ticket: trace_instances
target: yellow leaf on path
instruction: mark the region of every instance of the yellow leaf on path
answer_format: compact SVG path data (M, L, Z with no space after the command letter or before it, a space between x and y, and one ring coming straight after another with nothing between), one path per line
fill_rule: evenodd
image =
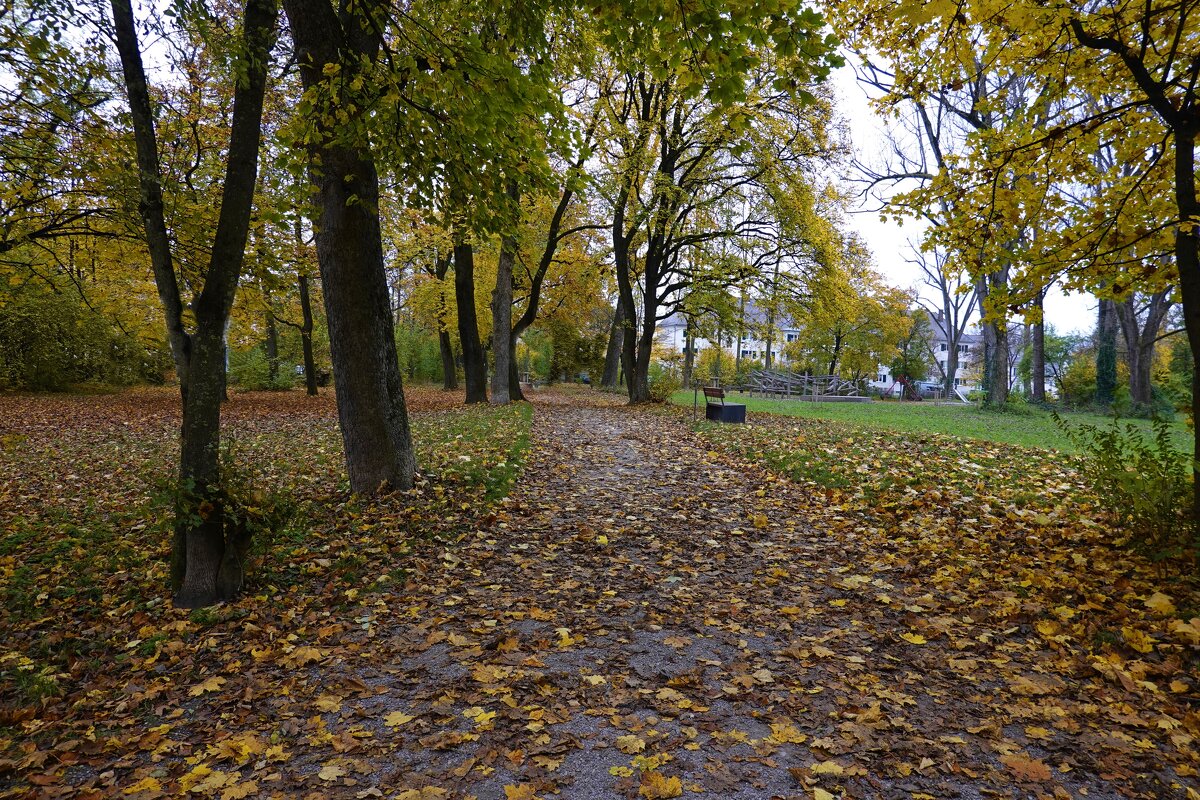
M771 733L768 740L778 743L803 743L808 737L799 731L795 726L788 722L770 723Z
M1129 627L1122 627L1122 634L1125 641L1131 648L1140 653L1151 653L1154 649L1154 644L1155 640L1143 631Z
M848 600L844 599L836 599L829 601L829 604L835 607L842 607L847 606Z
M315 707L320 711L325 712L335 712L341 710L341 698L334 695L323 695L318 697L315 703Z
M641 785L639 789L639 795L650 800L662 800L679 797L683 794L681 779L677 776L667 777L657 772L646 772L642 774Z
M1176 608L1170 597L1161 592L1156 592L1143 601L1146 607L1164 616L1173 616L1176 612Z
M834 795L824 789L818 788L813 789L813 800L835 800Z
M192 686L189 692L189 696L196 697L206 693L219 691L226 682L225 678L217 676L209 678L201 683Z
M1051 770L1046 764L1039 760L1014 754L1000 757L1000 761L1005 764L1018 780L1041 782L1050 780L1052 776Z
M253 780L228 786L221 794L221 800L243 800L247 797L258 792L258 783Z
M394 800L445 800L449 795L448 791L439 787L431 786L427 786L420 789L409 789L401 791Z
M759 514L755 514L752 519L754 527L758 529L762 529L767 527L769 523L768 519L765 515Z
M901 634L901 638L910 643L916 645L922 645L927 643L927 641L922 635L914 633L905 633Z
M334 781L346 774L345 769L338 764L330 763L323 766L317 776L324 781Z
M161 784L158 779L151 776L147 776L124 790L124 794L132 794L140 792L161 792L162 788Z
M646 747L645 741L639 737L633 734L629 735L619 736L616 740L616 747L623 753L632 755L644 751Z
M412 721L415 717L400 711L394 711L385 716L384 720L384 724L389 727L397 727Z
M818 775L828 775L839 776L844 773L844 768L838 763L831 761L827 761L813 765L810 769L810 773Z
M317 647L303 646L297 648L280 659L280 662L285 666L298 667L303 666L309 663L320 661L325 656Z
M504 791L506 800L533 800L535 797L535 789L532 785L526 784L518 785L504 785Z

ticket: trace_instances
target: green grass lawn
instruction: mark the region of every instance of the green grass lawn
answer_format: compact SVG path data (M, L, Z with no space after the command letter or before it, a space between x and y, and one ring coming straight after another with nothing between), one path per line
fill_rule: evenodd
M917 433L935 433L1036 448L1052 448L1074 453L1080 450L1055 423L1048 411L1032 407L1016 412L999 412L985 411L973 405L938 405L931 401L916 402L874 401L867 403L815 403L799 401L771 400L730 392L729 402L746 403L748 414L767 413L806 418L831 420L878 429ZM1111 425L1113 418L1085 412L1063 412L1062 416L1071 424ZM1173 438L1180 451L1191 453L1193 448L1192 434L1182 422L1172 423ZM672 395L671 402L683 406L693 405L693 391L682 390ZM1121 425L1132 424L1149 433L1152 427L1147 420L1121 420ZM703 413L704 396L700 394L699 403Z

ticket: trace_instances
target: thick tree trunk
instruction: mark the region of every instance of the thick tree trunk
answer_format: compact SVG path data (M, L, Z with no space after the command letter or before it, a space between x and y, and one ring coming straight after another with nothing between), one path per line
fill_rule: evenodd
M1193 420L1200 421L1200 251L1195 220L1200 218L1200 202L1197 198L1195 178L1195 130L1182 131L1175 129L1175 193L1180 222L1175 239L1176 266L1179 276L1184 322L1193 358L1193 385L1192 410ZM1200 461L1194 454L1200 454L1200 423L1194 425L1193 452L1193 524L1200 527Z
M308 276L300 275L298 279L302 318L301 333L306 389L307 395L314 397L318 395L318 389L312 337L314 324L312 312Z
M1096 351L1096 384L1095 405L1102 409L1110 408L1115 399L1116 381L1116 346L1117 324L1115 305L1112 300L1103 299L1099 300Z
M463 364L467 403L487 402L487 384L485 356L479 335L475 303L473 246L460 236L454 247L455 285L459 337Z
M502 237L498 260L496 282L492 298L493 329L492 342L494 369L491 387L491 404L502 405L510 402L510 374L513 368L512 309L513 281L513 266L516 256L517 242L512 235Z
M234 86L231 126L220 209L202 289L192 306L196 322L195 335L188 336L182 322L182 302L174 272L164 215L153 113L130 0L112 0L114 26L132 118L141 189L140 207L155 277L180 378L183 406L177 510L172 545L172 584L177 590L175 601L181 607L204 606L233 595L241 588L245 538L224 512L220 468L220 409L226 372L224 335L243 265L255 184L268 59L278 12L273 0L249 0L244 11L242 76Z
M321 211L316 241L322 279L339 416L351 489L358 494L413 486L415 460L396 349L388 285L386 279L378 211L379 202L378 177L367 141L351 144L341 140L342 131L325 122L318 130L318 138L309 146L310 172ZM351 14L345 28L327 0L284 0L305 90L317 89L326 83L325 67L336 67L339 82L358 70L363 61L374 61L380 45L379 35Z
M614 308L614 313L609 335L605 361L605 367L601 382L601 386L608 388L616 388L620 377L620 362L625 332L625 321L624 308L619 297Z
M508 376L510 401L524 401L527 399L524 395L521 386L517 362L515 356L509 362ZM515 354L518 339L515 337L511 337L511 352Z
M694 354L695 348L695 339L689 330L685 335L685 350L683 367L682 384L684 388L691 388L695 358Z
M455 361L451 338L447 330L439 330L439 348L443 374L443 390L448 391L456 390L458 386L457 381L457 366Z
M1151 373L1155 347L1162 324L1174 303L1170 300L1172 289L1167 289L1150 295L1134 294L1125 300L1114 303L1114 311L1119 322L1125 346L1130 376L1130 395L1135 407L1145 411L1151 408L1153 399ZM1138 307L1144 301L1144 310Z
M1044 289L1038 292L1035 303L1038 321L1032 325L1032 346L1031 361L1032 383L1031 400L1042 405L1046 402L1045 381L1045 325L1043 311L1043 305L1045 293Z
M265 296L268 306L265 322L266 330L265 351L268 364L268 378L272 389L277 385L279 373L279 346L278 329L274 312L270 307L270 296L268 292Z

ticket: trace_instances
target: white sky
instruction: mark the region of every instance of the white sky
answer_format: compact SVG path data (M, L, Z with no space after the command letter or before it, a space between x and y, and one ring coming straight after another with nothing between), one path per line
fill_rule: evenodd
M873 252L877 268L892 284L903 287L916 287L924 297L932 297L929 288L921 285L922 274L918 266L905 261L913 255L910 244L919 242L923 226L916 220L906 221L903 226L890 221L881 221L878 213L852 213L847 220L851 228L858 231ZM857 82L852 68L847 66L834 71L833 85L840 98L839 110L847 120L856 157L868 163L875 163L887 147L883 122L870 107L865 89ZM1048 294L1044 306L1045 321L1061 333L1089 333L1094 329L1096 317L1096 300L1088 295L1065 295L1055 286Z

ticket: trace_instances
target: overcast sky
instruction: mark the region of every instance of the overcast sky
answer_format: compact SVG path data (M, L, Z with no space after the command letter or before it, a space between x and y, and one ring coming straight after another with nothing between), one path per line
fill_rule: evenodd
M895 286L920 288L925 297L932 297L930 288L921 286L922 275L919 267L906 261L912 256L912 245L919 242L922 226L916 221L908 221L902 226L890 221L882 222L877 213L864 212L850 214L848 224L859 232L873 252L877 267ZM848 121L856 157L867 163L877 163L887 148L883 123L870 108L865 90L856 80L852 69L848 66L835 71L834 86L841 100L839 109ZM1095 326L1096 300L1088 295L1065 295L1055 286L1045 300L1045 319L1060 333L1090 333Z

